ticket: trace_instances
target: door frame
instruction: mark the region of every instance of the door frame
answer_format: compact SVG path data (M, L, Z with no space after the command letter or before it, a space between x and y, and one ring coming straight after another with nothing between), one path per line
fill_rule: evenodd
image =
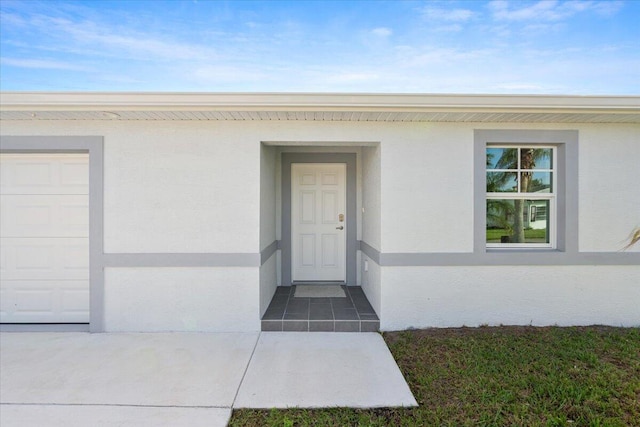
M357 188L356 153L282 153L281 164L281 192L282 196L281 225L282 235L280 248L282 257L281 269L283 286L291 286L292 279L291 205L292 201L291 188L291 164L296 163L339 163L346 164L346 225L347 229L345 254L346 280L346 285L356 285L357 281L356 259L357 251L357 217Z

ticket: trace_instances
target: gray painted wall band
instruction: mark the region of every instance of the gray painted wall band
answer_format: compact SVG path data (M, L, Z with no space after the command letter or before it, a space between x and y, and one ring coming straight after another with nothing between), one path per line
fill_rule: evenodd
M525 265L540 266L549 265L553 266L588 265L594 266L601 265L640 265L640 253L624 252L583 252L573 253L558 251L534 250L506 250L482 253L382 253L365 242L360 242L362 252L379 265L383 267L410 267L433 266L492 266Z
M277 251L279 246L279 242L278 240L274 240L273 242L261 251L260 256L260 265L264 265L264 263L268 261L276 252Z
M103 254L104 267L259 267L261 264L261 254L255 253L131 253L125 254L117 253Z
M103 199L104 183L103 170L104 164L103 137L99 136L0 136L0 152L25 153L89 153L89 246L90 320L90 331L97 332L104 330L104 291L103 254L104 206Z
M90 332L90 324L0 324L0 332Z
M282 195L282 222L281 226L282 232L281 248L282 252L282 284L286 286L292 283L291 269L291 163L346 163L347 174L346 195L346 223L347 227L346 244L346 284L356 285L357 281L356 259L357 251L356 220L356 173L356 153L282 153L281 191Z
M602 265L640 265L640 254L636 253L585 253L573 254L556 251L545 251L547 252L487 253L482 254L468 253L381 253L378 264L382 266L502 266L516 265L537 266Z
M381 265L380 257L381 255L380 251L379 251L363 241L359 241L360 249L363 253L379 265Z

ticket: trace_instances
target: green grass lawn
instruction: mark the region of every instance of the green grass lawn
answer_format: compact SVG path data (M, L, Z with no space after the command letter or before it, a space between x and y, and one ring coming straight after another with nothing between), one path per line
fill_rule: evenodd
M640 426L640 328L582 327L563 328L505 327L476 328L415 330L389 333L383 335L419 404L417 408L389 408L368 410L341 408L308 410L300 409L278 410L234 410L230 426L514 426Z
M501 236L510 235L509 231L502 229L486 229L486 236L487 242L500 242ZM546 229L525 229L525 240L538 239L546 239Z

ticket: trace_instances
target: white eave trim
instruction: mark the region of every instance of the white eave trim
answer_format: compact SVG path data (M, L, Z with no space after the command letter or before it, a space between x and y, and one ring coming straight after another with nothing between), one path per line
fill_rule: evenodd
M568 96L546 95L464 95L450 94L440 95L418 94L363 94L317 93L167 93L97 92L0 92L0 111L98 111L102 110L143 111L311 111L402 112L444 112L579 113L628 114L640 113L640 96Z

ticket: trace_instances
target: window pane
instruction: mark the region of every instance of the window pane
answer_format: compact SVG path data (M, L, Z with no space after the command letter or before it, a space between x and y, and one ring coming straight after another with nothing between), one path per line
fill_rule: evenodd
M553 150L550 148L546 148L542 149L534 149L534 156L535 164L534 169L552 169L552 164L553 158L552 160Z
M517 169L517 148L487 148L486 153L486 161L487 169Z
M521 174L522 192L537 193L548 193L552 192L552 172L523 172Z
M533 200L519 199L515 200L499 199L488 199L486 210L486 243L549 243L549 200Z
M516 181L517 174L513 172L487 172L487 192L517 192L517 179Z

